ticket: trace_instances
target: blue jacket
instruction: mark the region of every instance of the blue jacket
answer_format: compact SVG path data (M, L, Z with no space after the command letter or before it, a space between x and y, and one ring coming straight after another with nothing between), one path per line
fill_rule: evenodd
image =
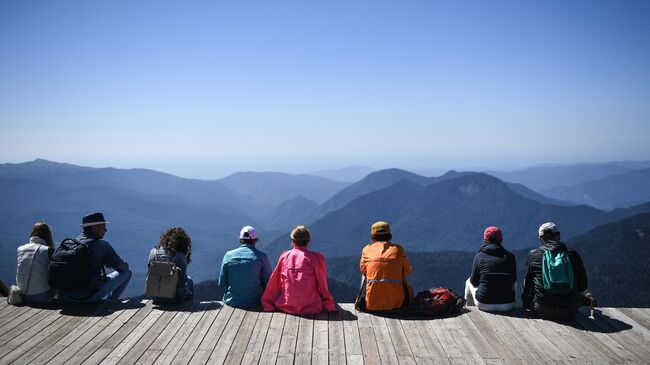
M176 298L174 299L182 300L192 295L192 288L188 285L187 262L186 254L179 252L170 255L163 247L154 247L150 252L148 262L148 266L154 260L174 262L179 269L179 281L176 288Z
M258 250L254 245L248 244L241 244L238 248L228 251L223 257L219 282L219 287L224 290L223 301L230 306L241 308L250 308L260 305L260 300L271 275L272 271L269 261L266 254Z

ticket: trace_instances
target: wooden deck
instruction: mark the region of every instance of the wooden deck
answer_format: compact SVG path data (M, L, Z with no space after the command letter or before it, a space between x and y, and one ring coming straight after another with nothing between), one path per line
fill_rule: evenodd
M145 300L59 308L9 307L4 300L0 305L0 364L217 364L328 364L535 364L558 363L595 364L650 363L650 309L596 309L593 318L588 312L582 313L572 322L558 323L530 317L520 310L508 315L494 315L471 309L459 316L442 319L414 319L381 317L356 312L351 304L341 304L339 313L300 317L283 314L239 310L214 302L187 303L173 310L163 310Z

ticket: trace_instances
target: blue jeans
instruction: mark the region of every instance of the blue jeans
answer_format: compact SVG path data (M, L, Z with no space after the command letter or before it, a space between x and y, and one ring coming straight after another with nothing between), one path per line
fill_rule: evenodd
M100 301L108 295L108 299L118 299L127 287L133 273L129 270L124 272L119 272L115 271L107 275L106 281L98 291L92 296L84 298L76 298L67 294L64 296L66 301L87 303Z
M54 298L55 292L55 291L51 289L47 291L39 294L33 295L25 295L23 298L23 303L26 304L35 304L44 303L48 302Z

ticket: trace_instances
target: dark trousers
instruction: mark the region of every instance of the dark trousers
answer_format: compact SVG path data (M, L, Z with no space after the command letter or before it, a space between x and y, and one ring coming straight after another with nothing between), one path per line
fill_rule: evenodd
M551 307L542 305L538 303L534 303L534 310L536 314L545 319L558 320L566 320L574 318L578 312L577 307Z

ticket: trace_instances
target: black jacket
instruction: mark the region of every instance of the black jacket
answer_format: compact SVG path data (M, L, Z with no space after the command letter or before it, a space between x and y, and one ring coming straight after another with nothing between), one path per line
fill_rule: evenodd
M542 248L538 248L531 250L528 254L526 265L526 274L522 289L522 299L524 308L532 308L535 302L546 307L577 308L580 304L580 296L577 294L587 289L587 275L582 260L577 252L567 247L564 243L550 241L543 244L546 248L555 251L562 249L566 250L572 265L574 273L574 288L570 294L561 296L548 293L543 287L542 268L541 264L542 262L543 252Z
M481 303L488 304L496 304L511 303L515 301L515 293L513 286L516 281L516 263L514 255L505 249L500 245L490 243L486 243L480 249L474 259L470 281L473 286L477 287L476 300Z

